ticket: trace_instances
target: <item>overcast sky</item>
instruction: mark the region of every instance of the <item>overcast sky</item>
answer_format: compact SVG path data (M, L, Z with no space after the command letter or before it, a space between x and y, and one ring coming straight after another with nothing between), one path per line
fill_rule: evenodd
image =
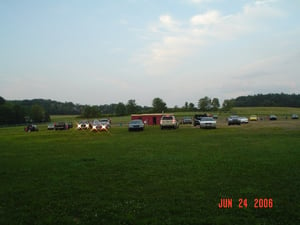
M125 103L130 99L135 99L137 104L150 106L154 97L161 97L170 108L175 105L183 106L186 101L196 104L199 99L205 96L212 98L217 97L221 101L243 95L274 93L300 93L300 0L292 0L175 0L70 0L32 1L10 0L0 2L0 95L8 100L41 98L73 103L97 105L121 102Z

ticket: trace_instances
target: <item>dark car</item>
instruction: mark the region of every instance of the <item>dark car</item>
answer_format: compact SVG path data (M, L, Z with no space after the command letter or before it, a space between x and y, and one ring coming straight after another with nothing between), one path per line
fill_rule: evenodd
M228 123L228 125L241 125L241 121L239 116L237 116L233 115L233 116L228 117L227 121Z
M25 133L26 132L38 131L39 130L37 126L38 125L30 124L28 125L24 128Z
M205 117L209 117L209 115L205 113L206 114L195 114L193 120L193 125L195 126L200 125L200 122L201 118Z
M144 125L143 121L139 119L134 119L136 120L131 120L128 125L128 131L143 131L144 129Z
M57 122L55 123L54 124L54 130L65 130L69 129L73 127L73 124L70 122L65 123L67 122Z
M183 117L182 122L180 123L185 124L192 124L193 122L192 118L190 117Z
M70 122L65 123L67 124L67 127L68 129L73 128L73 124L74 123Z
M65 130L66 128L66 123L64 122L55 122L54 125L54 130Z
M277 116L275 115L270 115L269 118L269 120L277 120Z

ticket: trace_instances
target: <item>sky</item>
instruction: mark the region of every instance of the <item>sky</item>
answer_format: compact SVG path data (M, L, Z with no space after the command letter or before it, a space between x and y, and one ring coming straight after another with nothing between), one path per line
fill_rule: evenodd
M169 107L182 106L187 102L197 104L198 100L206 96L221 100L235 98L239 96L259 94L276 93L299 94L300 86L300 0L128 0L53 0L49 1L31 0L0 0L0 95L7 100L16 100L40 98L81 104L98 105L124 102L134 99L138 105L151 106L153 98L160 97Z

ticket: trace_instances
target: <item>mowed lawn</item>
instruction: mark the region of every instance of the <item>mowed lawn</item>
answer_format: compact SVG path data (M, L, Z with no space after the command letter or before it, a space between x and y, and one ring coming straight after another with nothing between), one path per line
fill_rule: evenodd
M286 121L259 121L240 126L228 126L223 122L216 130L204 130L183 125L178 130L161 130L157 127L146 127L145 132L128 132L125 125L113 127L110 133L93 133L89 131L78 131L74 129L66 131L47 131L46 126L42 126L39 132L25 133L22 127L0 128L0 224L114 224L247 224L252 225L275 224L300 224L300 121ZM221 198L228 198L233 200L232 208L219 209L218 204ZM268 206L255 208L255 199L268 199ZM239 198L247 199L247 207L239 208Z

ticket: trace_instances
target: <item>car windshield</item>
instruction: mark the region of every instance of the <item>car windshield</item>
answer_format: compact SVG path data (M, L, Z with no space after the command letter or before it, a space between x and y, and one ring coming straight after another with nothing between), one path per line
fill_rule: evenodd
M174 118L171 116L165 116L161 118L164 120L172 120Z
M129 123L134 124L141 124L144 123L140 120L133 120Z
M214 119L210 117L204 117L200 120L203 121L214 121Z
M94 124L98 124L101 123L97 120L94 120L93 123Z

